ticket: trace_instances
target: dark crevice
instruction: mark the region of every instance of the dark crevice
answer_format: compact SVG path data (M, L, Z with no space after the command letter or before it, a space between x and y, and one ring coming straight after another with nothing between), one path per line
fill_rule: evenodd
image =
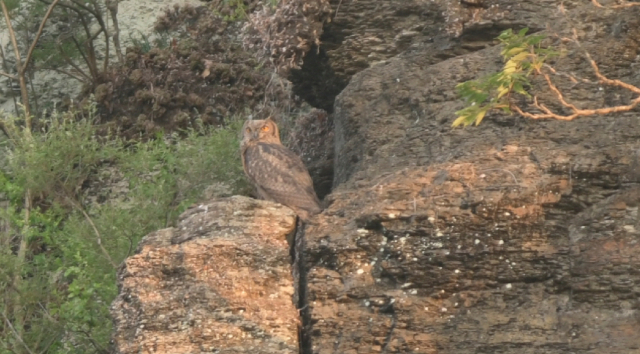
M305 224L299 217L296 226L295 237L295 241L292 248L292 269L294 284L297 296L294 296L295 305L298 311L299 318L298 333L298 342L299 354L312 354L312 348L311 331L312 327L311 318L311 313L308 305L307 290L308 285L307 280L307 273L305 255L304 251L306 246L305 233Z
M395 312L393 307L393 303L389 303L390 309L388 313L390 313L392 317L392 322L390 326L389 331L382 346L381 354L382 353L386 353L388 349L389 344L391 341L397 322L397 316Z
M329 113L333 113L333 107L336 96L346 87L347 82L337 76L332 68L325 50L314 45L306 55L301 69L297 70L292 70L289 78L293 84L293 92L314 107L322 109Z
M516 33L527 26L523 24L497 25L492 23L487 24L483 23L481 24L474 24L465 28L459 38L460 42L464 44L467 43L479 42L481 43L486 42L491 43L495 43L495 39L500 35L500 33L508 29L512 29ZM538 27L528 26L527 34L530 35L544 30L544 27Z

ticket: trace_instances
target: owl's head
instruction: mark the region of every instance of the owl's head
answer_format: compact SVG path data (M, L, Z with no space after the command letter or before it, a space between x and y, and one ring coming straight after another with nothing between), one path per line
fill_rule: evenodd
M243 134L242 145L252 142L254 143L261 142L281 144L278 127L272 117L270 117L264 120L249 120L244 123L243 128Z

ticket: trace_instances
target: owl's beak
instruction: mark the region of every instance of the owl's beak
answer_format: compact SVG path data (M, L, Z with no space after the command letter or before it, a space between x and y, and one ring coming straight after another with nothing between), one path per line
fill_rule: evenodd
M258 139L258 132L252 132L252 133L243 137L241 141L241 145L244 145L254 141L257 141Z

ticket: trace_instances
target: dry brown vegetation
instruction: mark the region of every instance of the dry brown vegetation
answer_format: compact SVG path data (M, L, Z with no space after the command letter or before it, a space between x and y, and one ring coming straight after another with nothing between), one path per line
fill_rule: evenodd
M256 118L295 110L297 106L284 83L272 74L273 70L243 49L238 39L239 24L223 20L216 12L207 7L179 7L175 6L159 18L155 30L163 34L165 41L145 52L141 47L127 47L124 66L111 72L106 83L100 85L93 91L103 122L113 128L117 127L126 136L147 135L162 131L185 129L200 120L204 125L220 125L225 123L225 118L238 114L252 115Z
M246 46L261 53L271 61L281 74L293 68L299 68L305 55L314 45L319 46L324 22L330 21L331 8L328 0L294 0L292 1L281 1L276 8L266 5L249 16L249 20L244 27L244 38Z

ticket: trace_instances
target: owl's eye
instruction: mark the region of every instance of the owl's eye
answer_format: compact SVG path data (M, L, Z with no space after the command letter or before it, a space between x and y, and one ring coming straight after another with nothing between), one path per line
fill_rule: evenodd
M268 126L264 126L260 129L264 132L268 132L270 129L270 127Z
M248 134L249 132L250 134L251 130L250 128L246 128L245 130Z

